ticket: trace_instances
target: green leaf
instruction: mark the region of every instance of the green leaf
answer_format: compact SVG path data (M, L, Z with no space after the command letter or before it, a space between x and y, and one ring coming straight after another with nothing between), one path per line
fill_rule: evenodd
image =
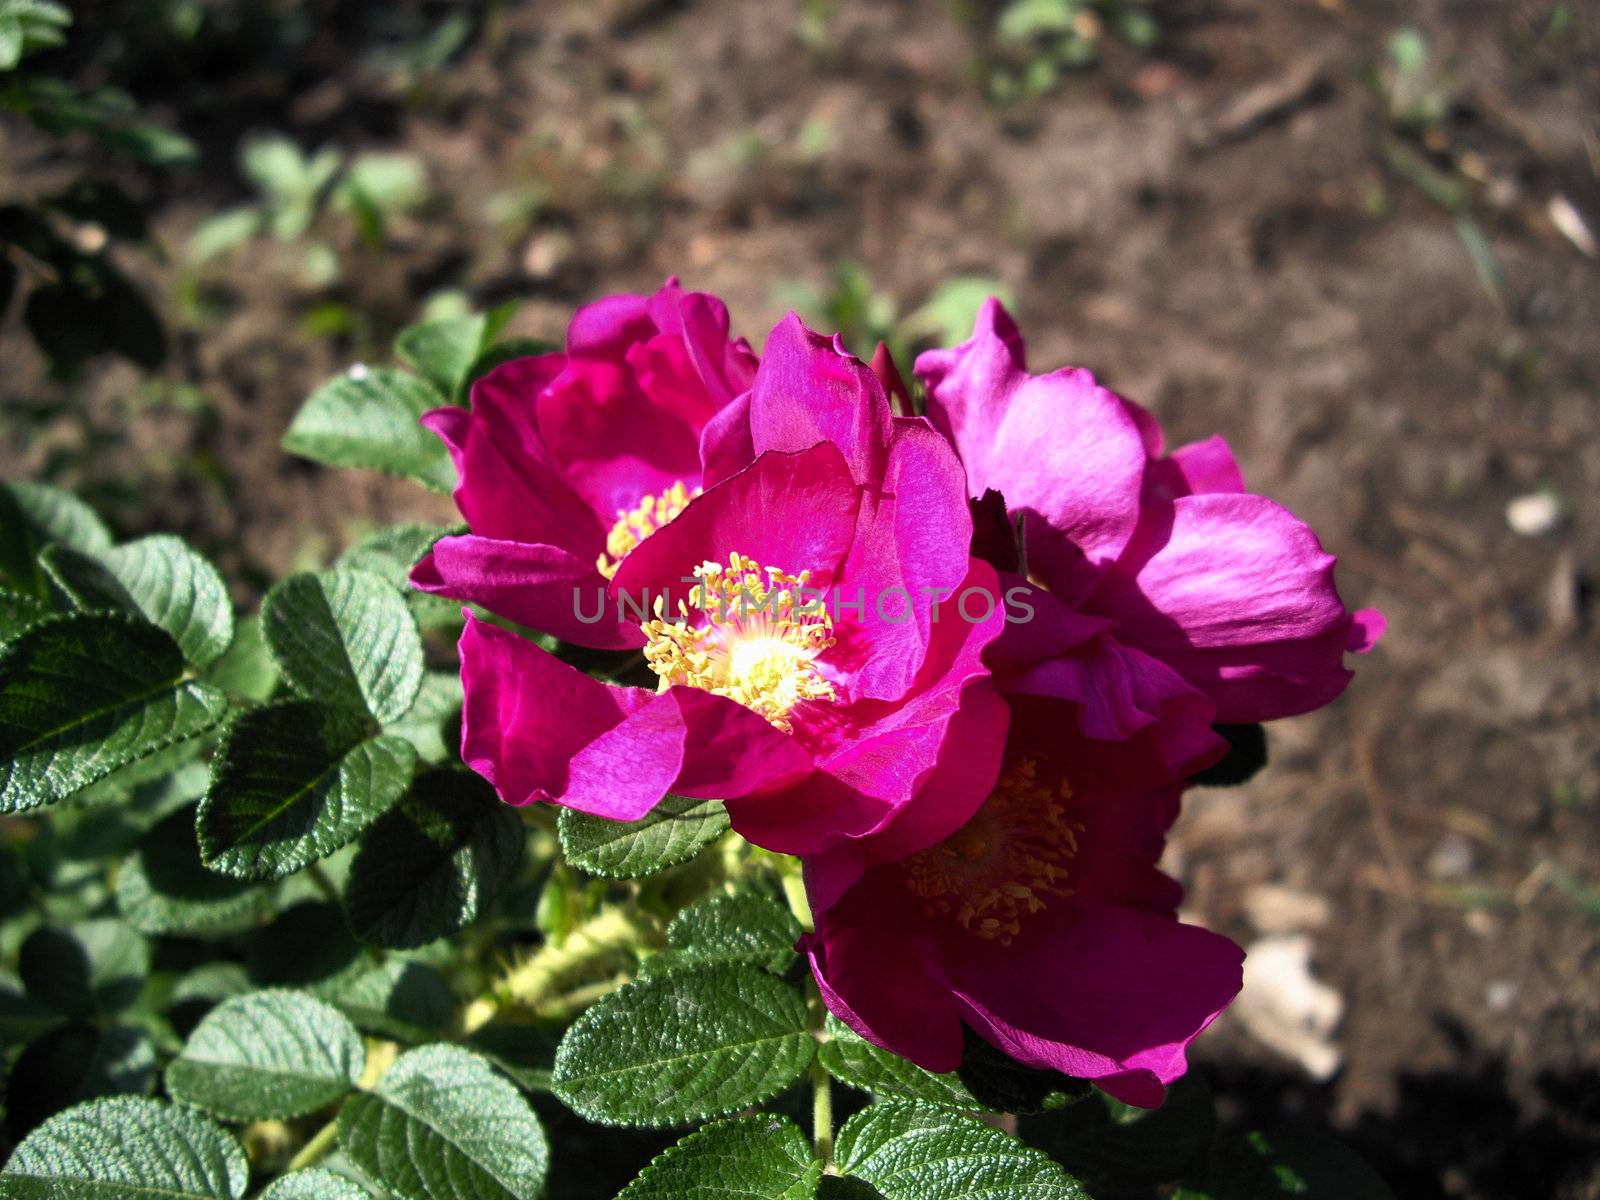
M50 1118L19 1145L0 1174L0 1200L135 1200L139 1197L159 1197L163 1200L239 1200L245 1192L249 1170L245 1155L235 1140L201 1116L145 1098L114 1098L84 1104Z
M613 878L639 878L688 860L730 828L722 802L669 795L646 816L633 822L612 821L563 808L558 815L558 829L563 851L570 864L590 874Z
M415 1043L428 1041L447 1033L456 1015L456 1001L445 979L425 964L391 957L384 963L352 978L342 977L317 986L314 991L344 1013L359 1029L382 1036Z
M380 723L399 719L413 704L423 675L423 650L419 631L400 594L380 577L365 571L340 569L317 574L298 574L276 584L264 598L261 611L264 636L275 661L290 684L308 698L368 713Z
M559 1031L540 1026L495 1022L476 1030L465 1040L464 1046L487 1059L525 1091L551 1092L554 1057L559 1043Z
M204 963L185 974L175 982L168 998L168 1008L175 1008L184 1005L199 1005L208 1009L221 1001L243 995L251 990L250 981L243 965L235 962L215 960Z
M364 1069L365 1053L360 1037L345 1016L326 1003L299 992L273 989L222 1002L199 1023L165 1073L167 1090L174 1099L225 1120L242 1122L300 1116L324 1107L354 1088Z
M212 687L186 678L181 651L166 633L135 619L110 614L74 614L41 621L8 645L0 659L0 811L18 811L69 795L146 756L211 729L226 713L226 699Z
M225 585L214 567L176 536L153 535L90 556L57 544L45 552L45 565L81 607L109 607L139 615L174 637L188 661L198 667L208 666L221 656L233 639L233 615Z
M38 622L50 614L50 609L41 602L21 593L0 586L0 649Z
M105 525L88 505L67 491L46 484L29 481L19 481L3 485L24 513L27 528L22 531L38 548L50 542L58 542L92 555L111 548L112 538Z
M474 384L491 373L501 365L522 358L543 355L559 351L559 347L543 340L521 337L513 337L495 343L485 348L471 364L457 389L455 399L458 404L467 402Z
M1125 1105L1099 1091L1066 1111L1026 1121L1022 1132L1089 1186L1165 1183L1184 1176L1207 1155L1215 1134L1216 1123L1213 1099L1203 1080L1192 1072L1172 1084L1160 1109L1148 1110Z
M258 1200L371 1200L370 1194L349 1179L322 1168L314 1168L292 1172L280 1177L261 1193Z
M0 9L0 71L8 71L15 68L22 59L24 48L24 33L21 23L17 17Z
M373 571L401 591L422 628L432 628L461 623L461 601L410 589L409 578L411 570L429 551L435 542L452 532L451 528L420 524L398 524L380 530L362 539L343 553L336 566Z
M358 938L390 948L413 948L454 932L477 917L514 873L524 844L524 828L517 811L501 804L490 786L477 775L458 769L433 769L419 776L406 800L380 820L363 839L351 870L346 897L348 919Z
M53 1029L29 1044L15 1062L6 1084L7 1119L14 1138L22 1136L55 1112L82 1102L114 1094L146 1094L155 1077L156 1055L147 1035L140 1029L125 1025L70 1024Z
M1181 1190L1180 1194L1188 1200L1286 1200L1294 1196L1307 1200L1394 1200L1394 1194L1374 1169L1355 1153L1331 1137L1310 1131L1287 1128L1268 1132L1254 1131L1218 1144L1201 1187Z
M990 1125L933 1105L897 1100L874 1103L850 1119L838 1135L837 1160L841 1170L875 1187L886 1200L922 1200L936 1196L943 1200L976 1200L1003 1197L1007 1200L1087 1200L1087 1195L1069 1174L1049 1157Z
M957 1073L963 1085L984 1105L996 1111L1025 1114L1063 1109L1092 1094L1092 1086L1086 1082L1052 1070L1031 1067L1015 1061L968 1029L966 1033L963 1061Z
M312 701L288 701L252 710L235 718L214 761L211 785L199 808L197 828L202 857L208 867L241 878L263 881L287 876L341 848L391 808L407 790L417 759L412 744L394 735L364 738L346 715Z
M270 909L275 891L207 870L201 863L195 829L195 810L188 807L163 819L144 839L135 853L121 863L116 880L117 909L133 928L150 935L221 936L236 932Z
M223 655L211 665L206 674L207 681L231 695L261 704L271 697L279 682L279 671L267 648L259 615L245 618L237 622L233 640Z
M146 939L122 921L106 918L82 922L70 928L43 927L31 934L21 947L17 966L30 999L73 1019L88 1019L122 1012L132 1006L139 996L150 969L151 951Z
M469 370L514 312L514 306L506 306L486 314L439 318L422 322L403 329L396 337L395 348L399 357L429 380L447 397L456 397L465 382Z
M746 1197L750 1200L810 1200L815 1197L824 1164L815 1159L802 1132L787 1118L755 1115L719 1121L695 1131L656 1157L616 1200L720 1200L727 1197Z
M905 333L911 338L926 337L943 346L956 345L970 337L979 309L990 296L998 296L1008 308L1015 308L1015 297L1003 282L992 278L968 276L950 278L940 284L924 306L907 317L904 324Z
M973 1096L955 1072L936 1075L893 1053L868 1042L830 1014L827 1021L828 1040L821 1045L819 1052L823 1065L834 1078L875 1096L916 1100L969 1111L981 1110L986 1107Z
M434 765L456 761L460 739L459 717L465 697L459 673L453 672L425 672L418 695L410 710L400 719L387 727L389 732L410 742L422 760Z
M42 597L42 578L35 560L42 547L53 542L65 544L90 555L111 548L111 535L94 511L68 492L37 482L0 483L0 576L9 578L23 592Z
M541 1192L548 1169L548 1148L541 1124L523 1097L482 1059L462 1049L435 1044L402 1055L380 1081L374 1093L360 1093L346 1102L339 1115L339 1140L349 1158L401 1200L534 1200Z
M455 469L441 440L418 424L420 416L444 403L445 398L429 383L401 370L359 367L324 384L303 404L282 441L286 451L332 466L374 469L406 477L432 490L448 494L456 485Z
M814 1056L815 1042L806 1026L805 1002L798 990L756 967L722 962L695 972L643 979L612 993L584 1012L568 1030L557 1053L553 1083L558 1096L582 1116L602 1124L671 1125L731 1112L776 1095L800 1077Z
M296 904L277 915L268 925L255 933L247 949L246 967L251 980L260 986L304 988L321 992L348 982L364 967L362 948L346 927L339 906L331 901L309 900Z
M803 931L787 907L756 891L745 890L733 893L716 893L687 907L677 913L667 927L666 938L678 961L746 961L778 974L795 962L795 945Z
M196 226L189 239L188 256L191 262L199 265L229 253L261 233L263 210L253 206L243 206L221 211L204 217Z

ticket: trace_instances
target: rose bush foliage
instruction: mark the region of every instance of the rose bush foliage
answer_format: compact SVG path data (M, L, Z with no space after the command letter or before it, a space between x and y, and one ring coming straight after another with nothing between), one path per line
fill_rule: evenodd
M1257 769L1237 728L1329 703L1349 681L1342 655L1371 647L1382 618L1345 609L1316 535L1270 500L1250 494L1221 439L1167 452L1153 417L1078 370L1029 375L1020 332L996 301L981 309L972 340L918 359L915 395L884 350L867 365L791 314L753 352L720 300L670 282L651 295L611 296L577 310L560 349L500 337L508 312L433 321L401 332L398 365L354 368L313 394L285 437L291 451L338 466L383 469L453 493L464 526L383 528L321 570L281 580L247 613L208 561L175 537L121 542L66 492L18 480L0 489L0 931L9 1069L1 1196L162 1194L208 1198L858 1196L1385 1195L1371 1173L1332 1144L1293 1133L1220 1129L1187 1060L1190 1045L1239 990L1239 947L1176 917L1181 891L1157 864L1193 780Z

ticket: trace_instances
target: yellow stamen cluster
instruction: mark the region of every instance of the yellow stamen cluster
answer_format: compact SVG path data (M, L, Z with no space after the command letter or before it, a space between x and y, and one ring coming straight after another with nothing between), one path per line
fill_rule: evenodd
M661 691L675 684L697 687L735 700L786 732L792 728L791 712L799 702L835 699L835 688L818 670L815 659L834 644L832 621L819 598L805 595L809 571L791 575L734 552L726 566L709 561L696 568L688 603L679 602L677 620L667 620L663 596L655 598L655 618L641 625L648 642L644 651L648 665L659 675Z
M1005 769L978 814L947 840L906 860L907 886L923 901L926 916L953 915L965 930L1008 946L1020 931L1022 918L1045 908L1048 899L1071 896L1067 863L1076 856L1082 824L1067 818L1065 802L1071 799L1071 788L1064 779L1054 787L1039 779L1036 759L1022 756Z
M682 481L677 481L659 495L646 494L632 510L618 510L618 518L607 536L606 549L597 559L596 567L607 580L614 577L623 558L649 536L682 513L690 501L701 494L701 487L689 490Z

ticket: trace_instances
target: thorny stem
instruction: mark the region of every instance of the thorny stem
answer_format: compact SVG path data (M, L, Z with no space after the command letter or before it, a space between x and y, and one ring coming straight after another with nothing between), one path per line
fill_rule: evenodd
M559 995L561 984L572 974L612 954L649 943L654 934L635 914L610 906L576 928L559 943L545 945L526 960L510 969L490 990L467 1006L460 1021L460 1035L465 1037L492 1021L502 1010L512 1007L538 1009Z

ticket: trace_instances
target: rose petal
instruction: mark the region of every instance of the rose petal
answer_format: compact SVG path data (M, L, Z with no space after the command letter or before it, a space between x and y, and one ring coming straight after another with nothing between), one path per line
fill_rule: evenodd
M1076 905L1034 914L1012 946L959 933L944 938L947 969L964 1017L989 1042L1020 1062L1091 1080L1122 1101L1144 1107L1159 1106L1166 1085L1187 1071L1185 1048L1231 1001L1241 987L1243 952L1228 939L1199 928L1128 909L1102 905Z
M607 581L597 571L593 561L581 560L560 547L467 535L442 538L411 572L410 583L420 591L474 603L522 625L551 634L571 643L603 649L623 649L644 645L638 621L621 619L607 591Z
M1137 540L1084 607L1118 621L1118 639L1168 664L1216 702L1221 722L1251 722L1298 714L1328 703L1342 691L1351 676L1341 663L1347 645L1363 643L1333 584L1334 556L1325 553L1312 530L1273 501L1249 494L1206 494L1148 506Z

